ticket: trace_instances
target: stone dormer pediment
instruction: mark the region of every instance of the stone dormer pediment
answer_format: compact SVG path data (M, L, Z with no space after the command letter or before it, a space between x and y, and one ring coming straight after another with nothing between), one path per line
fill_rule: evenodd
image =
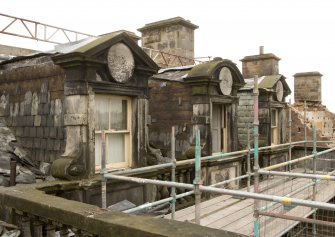
M245 84L243 77L241 73L234 62L226 59L216 58L209 62L199 64L193 67L184 80L188 83L197 85L204 84L209 84L216 89L216 93L219 95L235 95L235 92Z
M56 55L52 57L53 61L65 69L77 70L89 69L91 72L85 74L86 80L93 81L95 80L115 83L134 84L131 82L137 79L139 74L146 74L151 75L157 72L158 68L157 64L139 47L132 37L125 33L116 32L107 34L97 37L88 38L73 44L66 45L63 47L59 47ZM86 77L89 73L89 78Z
M277 74L279 75L274 75L262 76L258 78L258 88L261 94L266 93L271 93L274 95L274 99L275 101L279 101L281 102L285 100L285 97L292 93L286 81L286 79L283 75ZM254 87L254 78L249 78L245 79L246 83L244 87L239 90L243 91L252 91Z

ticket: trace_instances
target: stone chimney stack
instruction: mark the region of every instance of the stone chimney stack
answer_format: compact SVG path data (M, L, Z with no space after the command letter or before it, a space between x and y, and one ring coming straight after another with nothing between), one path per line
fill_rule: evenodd
M255 76L256 75L260 76L273 75L278 75L279 73L279 62L280 58L271 53L267 54L264 54L264 46L260 46L259 53L259 55L246 56L242 59L240 60L242 63L242 73L244 78L251 78Z
M321 78L323 75L318 72L305 72L301 73L297 73L294 75L294 97L295 103L303 103L306 99L306 102L314 103L318 103L321 104L322 102L321 91Z
M137 30L142 33L141 41L142 39L142 47L153 49L180 56L193 59L194 57L194 30L199 27L181 17L176 17L172 18L147 24L143 27ZM162 58L156 57L155 59L156 63L162 66ZM182 64L194 64L193 60L187 60ZM180 61L179 63L177 58L175 61L175 66L180 66Z

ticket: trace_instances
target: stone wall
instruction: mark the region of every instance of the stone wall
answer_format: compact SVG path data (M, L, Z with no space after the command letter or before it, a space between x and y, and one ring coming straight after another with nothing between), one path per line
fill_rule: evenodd
M287 120L286 109L285 105L274 105L271 101L271 95L263 93L258 97L259 104L258 108L259 112L259 137L258 141L260 146L271 146L271 113L270 115L271 108L276 108L278 111L278 124L277 131L279 136L278 139L278 143L283 143L287 142ZM239 95L238 116L237 121L238 119L238 131L239 149L243 149L247 148L247 141L248 131L247 127L249 123L250 146L253 146L253 108L254 100L252 91L244 90L246 91L239 91L238 95Z
M242 73L244 78L252 78L256 75L260 77L262 76L269 75L278 75L279 73L279 66L278 66L280 58L279 58L273 54L261 54L259 55L247 56L242 59L241 58L242 64Z
M306 72L302 73L296 73L294 76L294 98L295 102L301 102L308 101L312 102L321 103L322 102L321 91L321 79L322 75L318 72Z
M238 107L238 131L239 149L245 149L247 146L247 141L248 131L247 126L249 123L250 146L253 146L253 106L254 102L253 95L251 91L243 91L239 93L240 99ZM265 146L270 145L268 141L269 141L270 132L271 132L269 128L270 124L269 101L268 102L266 96L260 96L259 99L259 142L258 140L260 146Z
M306 132L307 140L312 141L313 139L313 125L315 125L317 130L317 140L322 141L333 140L333 127L334 115L321 106L317 107L313 106L311 107L307 107L306 112ZM304 130L304 109L302 104L294 104L292 108L292 141L302 141L305 139ZM326 147L330 146L330 144L324 144L319 144L319 146Z
M32 59L22 60L2 65L0 73L0 119L4 120L5 124L13 131L19 143L30 152L31 157L34 162L39 161L52 162L56 159L63 153L65 146L65 136L63 112L64 106L64 75L61 69L57 65L56 67L48 56L42 56Z
M193 114L193 110L191 98L191 87L181 82L180 83L173 81L150 79L149 84L150 89L149 112L151 119L151 123L149 129L149 141L157 148L161 149L164 156L169 156L170 152L171 130L171 126L176 126L176 152L179 154L189 148L193 141L193 126L191 123L191 119Z
M254 105L253 96L249 91L242 91L238 93L240 97L239 99L239 103L237 111L238 117L237 128L238 126L238 133L239 149L244 149L247 147L248 133L248 124L249 126L249 133L250 145L252 145L253 135L253 103Z
M143 28L138 29L142 34L142 46L146 48L154 49L175 55L192 59L194 58L194 30L199 27L187 21L180 17L176 17L162 21L146 24ZM168 62L169 66L179 66L180 64L179 60L175 59L174 57L170 57L166 55L167 59L162 59L160 54L155 58L155 62L161 66L165 63L165 60L170 61ZM194 63L193 60L189 60L182 58L183 65L189 65Z

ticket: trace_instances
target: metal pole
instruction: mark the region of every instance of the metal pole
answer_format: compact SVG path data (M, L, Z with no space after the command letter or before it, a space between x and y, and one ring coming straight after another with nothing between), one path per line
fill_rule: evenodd
M102 129L101 136L101 142L102 140L101 147L101 168L100 172L101 176L102 183L101 181L102 203L102 208L106 208L107 206L107 197L106 186L107 180L105 176L107 174L106 165L106 150L105 137L105 133Z
M249 122L247 125L247 148L248 152L247 157L247 173L248 177L247 182L247 191L250 192L251 173L250 155L250 137Z
M298 173L284 172L272 171L268 171L261 169L260 171L259 169L259 174L269 175L280 176L290 177L303 178L311 179L324 180L330 180L335 181L335 176L325 175L318 175L314 173L315 174Z
M254 139L254 189L254 193L259 193L259 172L258 174L259 168L259 164L258 143L258 128L259 124L258 115L258 97L259 93L258 88L258 76L254 76L254 85L253 94L254 98L253 113L254 119L253 123L254 129L253 133ZM259 202L256 198L254 201L254 237L258 237L259 235L259 212L258 214L259 208Z
M307 156L307 116L306 111L307 107L306 105L306 101L304 101L304 142L305 140L304 145L304 156ZM304 170L305 174L307 170L306 164L307 166L307 162L305 161L304 161Z
M172 163L163 163L165 164L161 164L150 166L132 169L130 170L124 170L112 172L111 173L119 175L125 175L129 176L132 175L141 174L145 172L156 171L172 167ZM200 157L201 161L214 160L218 160L226 157L230 157L236 155L241 155L246 154L250 151L246 149L246 150L237 151L228 153L222 153L204 157ZM258 149L259 151L264 150L283 147L288 146L289 146L289 142L284 144L274 145L272 146L262 147ZM195 163L195 159L189 159L187 160L177 161L175 166L180 166L189 164L193 164ZM296 141L298 142L293 142L291 143L292 145L296 145L304 143L304 141ZM251 152L255 151L251 147L250 152Z
M313 173L315 176L316 172L316 158L317 154L316 147L316 139L317 141L316 134L316 128L314 124L313 126ZM316 181L313 186L313 199L311 200L315 201L316 199L317 186ZM313 236L316 237L316 225L317 224L313 223ZM314 220L316 220L316 210L314 210L313 217Z
M299 188L294 190L294 191L289 193L284 196L286 197L290 197L310 187L314 185L314 182L310 183ZM272 207L277 203L273 202L269 204L267 204L267 205L260 208L260 211L263 211L268 209ZM315 182L319 182L321 181L317 181Z
M213 187L200 185L199 187L200 191L215 193L229 195L236 197L249 198L267 201L280 203L284 205L297 205L328 210L335 211L335 204L333 204L317 201L313 201L301 199L285 197L278 196L259 193L248 192L244 191L237 190L225 189ZM156 180L147 179L116 175L109 173L105 175L107 179L108 178L118 180L143 184L149 184L160 185L170 187L174 186L178 188L182 188L190 190L195 189L193 184L180 183L168 181Z
M202 184L201 181L201 162L200 158L201 154L200 155L201 150L200 145L200 132L198 128L196 128L196 137L195 156L195 177L194 182L195 202L195 223L199 225L200 225L200 210L201 196L200 185Z
M172 164L171 175L171 181L174 182L175 182L175 172L176 166L175 149L175 128L173 125L171 132L171 160ZM171 219L174 220L175 218L175 214L176 196L176 189L177 188L173 187L171 189L171 198L172 196L171 205Z
M292 111L291 102L291 98L289 101L289 161L291 161L292 155L291 157L292 147L291 142L292 131L291 126L292 128L292 124L291 109ZM291 162L289 165L289 172L291 172Z
M162 204L166 202L170 202L173 198L171 197L150 203L146 203L142 205L123 211L125 213L130 213L138 211L146 208L151 207ZM248 177L248 175L245 175L237 177L231 179L225 180L221 182L209 185L211 186L209 187L215 187L223 185L234 181L243 179ZM194 194L194 190L179 194L176 195L176 199L182 198L190 195ZM249 175L254 175L254 173L252 173Z
M10 186L15 186L16 184L16 162L15 160L11 160L10 163Z
M122 211L125 213L131 213L142 210L147 208L152 207L169 202L173 200L173 197L170 197L163 199L150 203L146 203L136 207ZM190 195L194 194L194 192L193 190L180 194L176 195L176 199L182 198Z
M263 168L265 170L271 170L285 166L289 164L289 163L293 164L298 162L313 158L314 156L314 154L310 154L312 155L309 155L299 158L286 162L285 162L278 164L270 166ZM335 150L335 148L331 148L320 152L317 152L316 155L321 155L326 154Z
M118 175L124 175L128 176L133 175L142 174L146 172L156 171L154 172L156 172L162 169L164 169L172 167L172 163L166 163L162 164L150 166L138 168L133 169L129 170L125 170L113 172L111 173Z
M260 212L260 216L261 215L278 218L289 220L292 220L301 222L310 223L314 225L316 224L321 225L335 227L335 223L333 222L324 221L320 220L312 220L314 219L300 217L287 215L279 213L265 212Z

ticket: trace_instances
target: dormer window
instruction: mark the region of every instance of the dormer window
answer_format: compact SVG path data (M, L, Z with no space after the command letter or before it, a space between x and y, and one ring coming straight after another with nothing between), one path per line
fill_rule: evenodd
M131 101L129 97L117 96L109 96L97 95L95 98L95 164L96 170L99 170L101 166L102 144L102 140L101 135L103 130L105 134L106 153L106 165L108 169L113 169L129 167L130 166L131 148L131 122L130 118L131 112Z

